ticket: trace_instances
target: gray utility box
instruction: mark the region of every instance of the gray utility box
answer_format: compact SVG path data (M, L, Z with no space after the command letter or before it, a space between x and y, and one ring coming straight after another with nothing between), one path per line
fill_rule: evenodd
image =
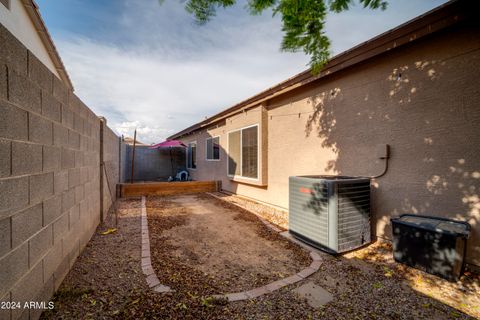
M404 214L399 217L390 219L392 223L393 245L393 254L395 261L409 265L427 272L444 278L450 281L457 281L463 273L464 263L467 245L467 240L470 233L470 225L466 222L447 219L439 217L408 214Z
M289 231L293 236L318 248L333 254L349 251L371 242L370 215L370 178L337 176L295 176L289 178Z

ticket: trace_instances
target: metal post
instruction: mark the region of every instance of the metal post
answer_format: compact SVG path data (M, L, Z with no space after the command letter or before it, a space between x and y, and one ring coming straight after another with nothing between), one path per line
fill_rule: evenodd
M106 217L105 218L104 211L104 128L106 120L105 118L101 117L100 118L100 133L99 131L100 137L100 148L99 152L100 168L100 178L99 176L100 182L100 219L102 223L103 223Z
M118 142L118 162L118 181L119 183L123 182L122 179L122 157L121 153L122 145L122 141L121 137L119 137ZM116 192L117 194L117 191Z
M103 163L103 166L107 184L110 196L115 215L115 226L118 227L118 213L116 205L116 199L112 193L112 192L109 181L107 172L105 167L105 163Z
M135 155L136 139L136 130L135 128L134 135L133 146L132 159L132 163L131 178L131 182L133 185L134 179L134 169Z
M170 155L171 168L172 172L171 170L172 174L172 178L175 180L174 166L173 161L172 151L172 147L169 147Z

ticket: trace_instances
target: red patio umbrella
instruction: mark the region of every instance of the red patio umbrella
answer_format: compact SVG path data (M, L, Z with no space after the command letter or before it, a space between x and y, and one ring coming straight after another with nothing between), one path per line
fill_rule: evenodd
M181 141L175 140L166 140L166 141L150 146L149 149L153 149L167 147L187 147Z
M149 149L169 148L171 164L172 173L172 177L175 178L174 168L173 161L172 152L172 148L177 147L185 147L187 146L180 141L178 140L167 140L160 143L156 144L155 144L149 147Z

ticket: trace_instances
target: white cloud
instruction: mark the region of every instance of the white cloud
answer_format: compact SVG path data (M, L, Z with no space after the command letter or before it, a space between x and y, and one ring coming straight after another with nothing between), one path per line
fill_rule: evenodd
M142 137L157 137L168 136L174 132L171 130L159 127L151 127L143 125L140 121L134 121L132 122L122 122L115 125L115 129L119 135L123 135L133 137L134 135L134 131L137 130L137 141L140 141L144 143L146 141L142 141ZM150 144L154 142L149 141Z
M190 23L186 26L174 23L175 19L169 17L170 26L158 25L152 17L150 5L142 6L138 5L121 19L127 39L133 38L131 43L115 43L101 42L71 34L56 41L73 81L77 95L98 114L107 117L109 125L120 134L133 135L134 126L138 127L139 139L147 143L159 142L168 136L258 92L271 85L304 69L308 59L300 54L285 54L278 51L281 36L278 21L245 15L233 21L246 23L240 28L226 26L219 31L220 21L206 26L196 26L180 4L171 4L174 9L156 7L156 16L179 15L181 19L189 19ZM131 27L131 20L141 22Z
M123 11L116 21L106 21L107 32L102 36L94 35L87 37L65 32L55 39L74 84L78 96L98 114L107 117L109 126L119 133L132 136L134 128L138 128L139 139L146 143L160 142L170 135L287 78L304 69L309 59L302 54L280 53L279 48L282 36L279 18L270 19L270 12L260 16L249 16L240 6L226 11L220 10L217 17L205 26L196 26L179 1L167 1L160 7L156 1L140 1L124 0ZM392 14L382 13L375 21L371 18L375 13L355 9L343 14L329 17L327 28L328 34L333 40L333 48L336 53L370 37L416 14L408 11L412 4L404 6L405 10L397 10L395 5ZM441 0L432 1L437 5Z

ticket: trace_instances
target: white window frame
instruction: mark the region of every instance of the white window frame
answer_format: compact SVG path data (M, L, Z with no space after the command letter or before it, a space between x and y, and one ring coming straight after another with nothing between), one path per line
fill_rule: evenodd
M208 147L207 149L208 144L208 140L214 140L212 139L218 138L219 140L219 148L220 146L220 136L214 136L206 138L205 143L205 160L208 161L220 161L220 148L219 151L219 158L217 159L208 159ZM212 156L213 154L213 149L212 151ZM213 147L213 144L212 145Z
M187 169L192 170L196 170L197 168L193 168L189 167L189 161L190 151L190 146L191 144L195 144L196 149L195 158L195 162L198 168L198 165L197 159L198 151L198 145L196 140L195 140L187 143L186 161ZM193 164L193 161L192 162Z
M255 181L260 181L260 175L261 171L260 166L261 151L260 146L261 146L260 139L260 125L257 123L255 124L231 130L227 132L227 147L226 151L227 157L227 175L229 178L236 179L236 178L241 179ZM245 129L251 128L253 127L257 127L257 178L245 177L243 175L243 163L240 163L240 175L233 175L229 174L229 133L237 131L241 131ZM240 160L243 161L243 136L240 132Z

